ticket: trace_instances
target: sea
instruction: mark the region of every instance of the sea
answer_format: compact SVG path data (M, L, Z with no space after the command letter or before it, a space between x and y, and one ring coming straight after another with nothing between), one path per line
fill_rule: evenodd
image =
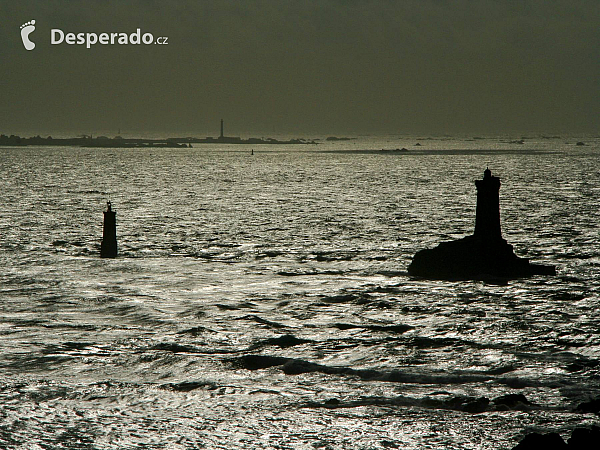
M356 136L350 140L321 140L305 145L254 145L198 144L190 148L0 147L0 449L512 449L528 432L557 432L567 441L574 428L600 424L593 407L600 394L600 136ZM476 192L474 183L487 167L501 179L500 201L503 238L513 245L516 254L538 264L556 265L557 275L508 280L450 282L412 277L406 271L415 252L474 232ZM117 216L118 258L100 259L103 214L108 200Z

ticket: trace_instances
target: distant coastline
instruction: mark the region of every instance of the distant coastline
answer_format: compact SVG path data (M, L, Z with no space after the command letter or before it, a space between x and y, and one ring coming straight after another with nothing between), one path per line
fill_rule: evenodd
M218 138L208 137L203 138L191 137L176 137L164 139L124 138L117 136L111 138L104 136L93 137L92 135L86 135L70 138L58 138L35 136L27 138L16 135L9 135L0 134L0 146L69 146L92 147L115 148L182 148L191 147L191 144L250 144L254 145L269 144L318 144L313 140L298 139L284 140L279 140L272 138L252 138L244 139L237 137L219 136Z

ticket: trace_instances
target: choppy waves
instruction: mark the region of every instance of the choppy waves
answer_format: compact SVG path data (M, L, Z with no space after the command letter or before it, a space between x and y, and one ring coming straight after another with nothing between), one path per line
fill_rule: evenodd
M428 150L399 155L343 151L324 152L256 151L254 156L216 149L165 150L160 152L53 149L3 149L2 168L15 175L1 182L9 202L0 222L2 318L0 322L0 445L7 448L361 448L511 448L529 430L557 431L567 438L576 426L599 422L595 413L600 392L600 343L597 311L600 285L597 231L600 183L595 150L558 147L552 139L537 144L537 152L518 150L496 152L490 141L444 141L451 151ZM475 194L472 182L487 164L502 178L501 203L504 235L518 255L557 265L559 276L489 284L478 282L434 282L410 278L405 271L415 250L472 232ZM109 196L116 208L120 257L115 260L98 259L102 207ZM487 144L479 152L462 146Z

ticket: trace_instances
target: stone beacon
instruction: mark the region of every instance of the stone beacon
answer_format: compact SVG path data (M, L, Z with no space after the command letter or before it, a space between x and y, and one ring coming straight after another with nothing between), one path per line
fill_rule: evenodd
M103 238L101 244L101 258L115 258L117 255L116 223L116 212L112 210L112 206L110 201L107 201L107 209L104 213Z
M477 192L476 221L474 235L480 237L494 240L501 239L499 199L500 179L491 175L491 172L488 167L484 172L484 179L475 181Z
M528 259L519 257L514 254L513 247L501 236L499 197L500 179L492 175L488 167L484 172L484 179L475 181L477 192L476 220L474 234L457 240L442 243L432 249L421 250L417 252L408 268L408 274L427 278L455 280L497 278L505 278L509 279L527 277L534 275L555 275L556 271L554 266L531 264Z

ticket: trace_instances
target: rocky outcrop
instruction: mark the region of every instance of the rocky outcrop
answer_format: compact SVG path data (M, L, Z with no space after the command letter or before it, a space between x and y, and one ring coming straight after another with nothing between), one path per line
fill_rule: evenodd
M526 436L518 445L513 448L513 450L539 450L543 449L547 450L562 449L567 449L569 448L562 438L559 433L550 433L546 434L532 433Z
M555 449L576 450L589 450L598 448L598 443L600 440L600 427L595 426L589 427L580 427L573 430L570 438L566 443L558 433L547 433L543 434L534 432L525 436L513 450L536 450L540 449L549 450Z
M494 277L509 279L527 277L534 275L556 275L555 267L551 266L532 264L527 259L516 256L511 245L503 239L491 241L472 235L461 239L442 243L435 248L422 250L416 253L408 269L409 274L426 278L451 280L484 279Z

